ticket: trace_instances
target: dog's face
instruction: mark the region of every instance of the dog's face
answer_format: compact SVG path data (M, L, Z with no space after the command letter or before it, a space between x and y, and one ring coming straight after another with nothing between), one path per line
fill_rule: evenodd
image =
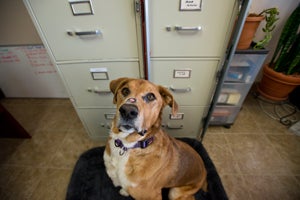
M144 135L150 128L154 127L158 128L160 124L161 113L164 106L169 105L172 109L172 113L176 114L178 107L172 96L168 90L161 86L156 85L148 81L140 79L119 78L110 82L110 88L114 96L113 102L117 105L117 113L114 122L113 128L119 130L113 132L121 132L129 134L135 132L139 133L140 135Z

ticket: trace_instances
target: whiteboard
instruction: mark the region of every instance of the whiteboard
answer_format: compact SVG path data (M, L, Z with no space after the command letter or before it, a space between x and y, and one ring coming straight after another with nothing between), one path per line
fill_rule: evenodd
M68 97L67 93L64 87L55 67L52 63L48 55L46 50L43 45L27 45L25 46L0 46L0 87L7 98L8 97L41 98L64 98Z

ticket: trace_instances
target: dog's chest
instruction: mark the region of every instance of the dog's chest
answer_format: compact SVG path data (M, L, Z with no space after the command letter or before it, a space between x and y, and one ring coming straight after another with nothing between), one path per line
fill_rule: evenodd
M111 162L114 167L119 169L122 170L124 169L125 170L126 163L127 163L129 158L129 154L128 153L123 151L121 148L115 147L113 139L110 143L111 153ZM124 174L124 171L123 172Z
M114 140L112 140L109 142L111 153L109 157L108 154L105 158L105 162L108 174L113 180L114 183L123 187L132 186L134 186L134 184L128 180L127 176L126 175L126 171L127 163L129 159L129 154L128 152L124 152L122 150L114 145ZM122 154L121 154L122 152L124 153Z

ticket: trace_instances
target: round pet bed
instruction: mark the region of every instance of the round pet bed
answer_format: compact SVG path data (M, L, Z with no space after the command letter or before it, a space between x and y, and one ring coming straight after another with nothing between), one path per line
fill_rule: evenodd
M81 155L75 166L70 182L68 186L66 199L69 200L134 200L130 197L125 197L119 194L120 188L115 187L106 172L103 159L103 155L105 147L97 147L87 151ZM208 192L204 192L200 189L195 195L195 200L224 200L228 199L218 174L213 163L210 158L202 144L202 143L194 139L188 138L178 138L185 142L195 149L203 159L205 166L207 170ZM168 189L163 189L163 200L168 200Z

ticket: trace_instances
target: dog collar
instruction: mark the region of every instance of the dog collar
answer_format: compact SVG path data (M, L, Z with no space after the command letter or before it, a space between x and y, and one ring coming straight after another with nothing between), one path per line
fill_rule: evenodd
M140 135L143 136L147 133L147 130L143 130L137 133Z
M149 145L153 143L154 137L150 137L150 138L140 141L137 142L134 146L130 147L125 147L123 143L120 139L116 139L115 142L115 146L121 149L119 152L119 155L123 156L125 152L130 149L139 148L143 149L148 147Z

